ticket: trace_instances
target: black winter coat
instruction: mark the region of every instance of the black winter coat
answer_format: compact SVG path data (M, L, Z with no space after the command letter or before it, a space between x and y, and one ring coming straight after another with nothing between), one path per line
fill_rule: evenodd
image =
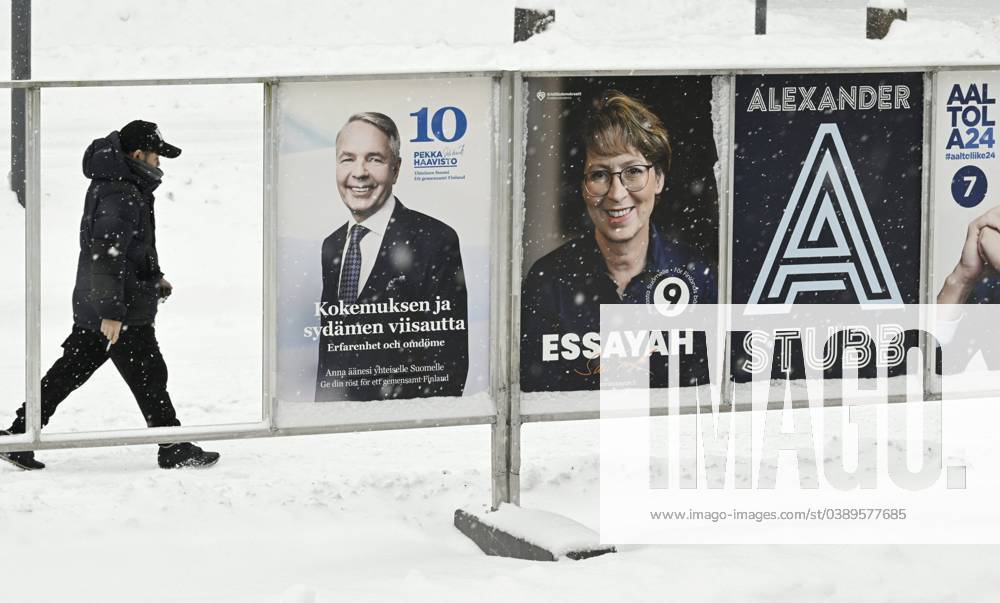
M85 152L83 159L83 174L92 181L87 192L79 234L80 252L73 298L74 325L97 331L102 319L115 319L130 325L145 325L154 322L159 299L159 282L162 277L155 244L154 191L159 185L162 174L158 169L127 157L121 147L118 131L106 137L94 140Z

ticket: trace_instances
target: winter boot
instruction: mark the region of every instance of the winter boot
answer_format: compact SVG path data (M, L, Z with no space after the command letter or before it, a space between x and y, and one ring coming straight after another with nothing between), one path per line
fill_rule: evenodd
M158 454L158 464L160 468L167 469L190 467L207 467L215 464L220 459L220 453L205 451L194 444L185 442L174 444L160 444Z
M45 464L35 459L33 451L19 451L17 452L6 452L0 453L0 460L6 461L23 470L36 470L45 468ZM0 436L13 435L8 431L0 431Z

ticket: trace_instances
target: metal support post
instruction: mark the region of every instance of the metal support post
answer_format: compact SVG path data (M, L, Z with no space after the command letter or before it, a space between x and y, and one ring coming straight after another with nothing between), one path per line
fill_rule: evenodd
M510 484L510 415L511 385L509 359L512 353L508 334L511 312L511 299L508 293L511 281L511 237L510 233L512 217L511 156L512 138L508 136L511 128L513 94L511 73L504 73L495 89L494 103L496 107L497 122L494 137L495 164L501 167L493 172L494 214L497 226L493 236L494 252L491 259L492 289L491 336L495 344L490 359L496 416L491 435L492 496L491 507L496 510L502 502L511 502Z
M936 295L934 279L935 273L933 265L934 257L935 232L933 227L935 212L934 202L935 197L933 188L937 185L933 168L933 156L940 143L935 127L937 119L934 110L938 92L939 72L929 72L924 74L923 115L923 147L921 183L921 279L924 284L920 292L920 304L926 309L928 304L936 304ZM921 322L920 345L922 361L924 365L923 386L924 400L929 400L941 393L941 382L936 370L938 350L935 339L928 336L930 326Z
M907 10L904 2L899 2L897 8L883 8L880 6L871 6L872 2L870 0L866 10L866 39L884 39L888 34L894 21L898 20L907 21Z
M514 31L514 42L516 43L525 41L533 36L546 30L555 22L556 14L554 9L535 9L515 8Z
M724 182L719 195L720 218L719 277L721 286L717 303L726 305L722 308L724 332L729 333L732 322L732 270L733 213L735 189L734 185L735 153L736 85L737 79L735 75L721 76L726 82L726 131L725 154L722 175ZM735 404L732 364L732 337L726 334L723 350L721 400L725 404Z
M25 255L26 305L26 362L25 366L26 418L26 432L34 443L40 438L41 423L40 324L41 319L40 228L40 88L26 88L25 93L25 179L25 229L26 251Z
M31 80L31 0L12 0L11 7L11 80ZM25 146L26 142L25 101L26 89L11 89L11 160L10 183L11 188L16 194L19 202L23 207L26 203L25 182Z
M508 434L510 445L508 462L510 503L520 505L521 426L522 422L520 405L521 399L520 374L521 282L524 192L524 156L523 143L525 99L524 79L519 72L512 76L510 146L511 186L512 216L509 240L511 249L510 259L511 281L509 301L511 307L508 336L512 346L509 357L510 385L510 401Z
M756 0L755 23L755 35L766 35L767 8L767 0Z
M276 349L277 333L277 292L276 243L277 213L278 143L276 129L278 120L275 98L278 86L277 82L264 82L263 87L263 123L264 127L263 154L263 289L263 368L262 420L272 432L277 429L275 422L277 395L277 353Z

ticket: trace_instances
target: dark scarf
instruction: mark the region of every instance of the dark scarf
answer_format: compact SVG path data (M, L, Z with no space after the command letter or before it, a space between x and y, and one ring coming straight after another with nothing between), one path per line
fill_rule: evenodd
M145 162L136 160L131 157L126 156L125 158L130 171L139 178L141 190L145 193L152 193L160 184L164 175L163 171L156 167L150 165Z

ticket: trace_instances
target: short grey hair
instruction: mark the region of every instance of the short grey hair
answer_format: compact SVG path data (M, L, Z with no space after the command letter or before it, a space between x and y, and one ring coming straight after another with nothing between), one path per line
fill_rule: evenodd
M399 131L394 121L388 116L382 113L376 112L362 112L351 115L344 126L356 121L360 121L371 125L379 130L388 137L390 150L393 156L394 163L401 159L400 150L400 136ZM340 134L338 131L337 139L339 140Z

